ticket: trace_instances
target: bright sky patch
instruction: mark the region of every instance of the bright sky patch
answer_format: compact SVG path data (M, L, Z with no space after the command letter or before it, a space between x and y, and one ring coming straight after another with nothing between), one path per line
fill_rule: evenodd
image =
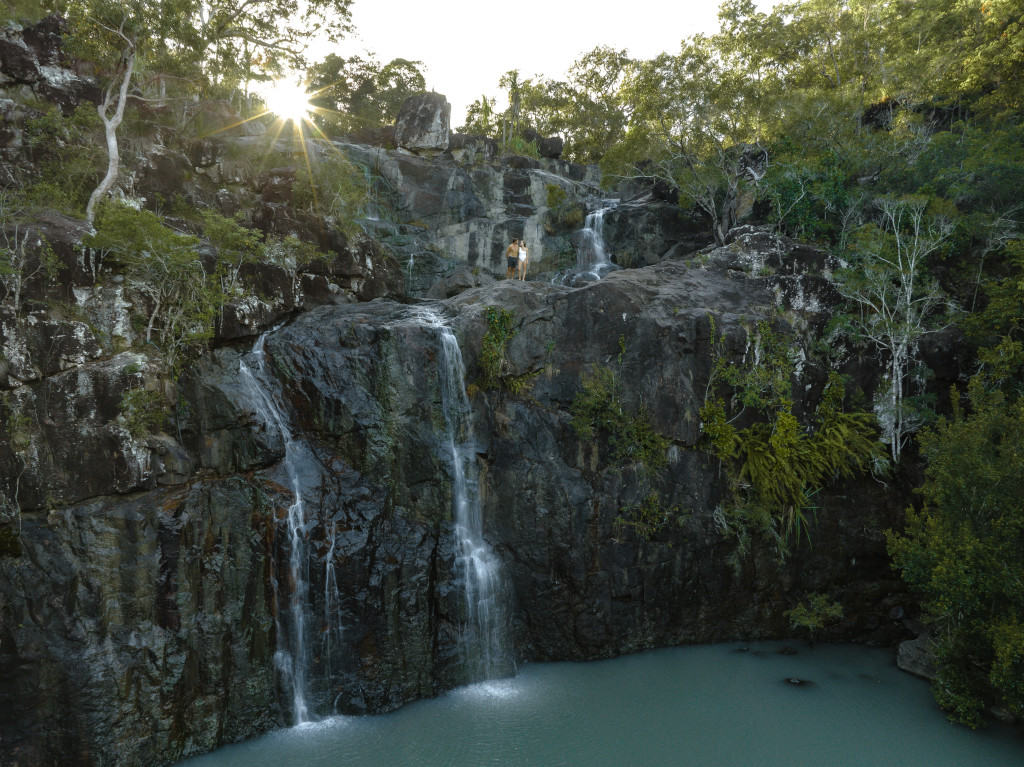
M309 101L310 95L297 83L284 80L280 80L270 83L258 92L266 105L268 112L272 113L284 120L290 120L297 123L307 118L313 108Z

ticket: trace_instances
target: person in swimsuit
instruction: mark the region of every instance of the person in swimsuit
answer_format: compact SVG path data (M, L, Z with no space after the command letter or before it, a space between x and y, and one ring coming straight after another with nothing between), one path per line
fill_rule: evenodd
M513 239L511 243L506 249L505 253L507 269L506 275L506 279L512 278L518 263L518 257L519 239Z
M527 269L529 262L529 255L527 246L525 240L519 240L518 257L518 279L525 280Z

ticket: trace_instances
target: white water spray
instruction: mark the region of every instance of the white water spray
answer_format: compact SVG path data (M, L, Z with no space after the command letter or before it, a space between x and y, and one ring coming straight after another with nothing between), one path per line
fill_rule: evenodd
M253 363L251 368L246 359L240 361L240 378L261 421L279 433L285 448L282 464L290 483L293 499L287 513L287 528L289 539L289 557L287 583L282 584L274 577L275 597L278 601L277 618L278 647L274 657L276 667L283 676L285 686L291 689L294 725L312 720L307 702L310 660L308 629L310 625L309 606L309 570L310 564L308 532L316 520L307 520L303 504L301 468L315 460L306 444L294 438L288 418L273 391L277 388L271 384L272 378L267 372L264 345L268 332L260 336L247 359ZM327 556L327 589L335 585L333 575L333 556ZM282 620L283 613L288 613L291 620ZM334 541L332 535L330 543L333 555Z
M618 207L619 199L604 199L602 207L587 214L580 235L576 266L568 271L561 272L552 279L552 284L558 284L576 286L601 279L607 272L615 267L611 264L604 236L604 219L606 214Z
M465 592L467 621L463 631L462 644L465 662L474 682L514 671L507 645L507 618L506 596L500 561L483 536L483 521L470 406L465 386L465 371L460 348L454 334L437 314L428 309L421 309L416 316L427 326L436 329L440 337L442 354L438 364L445 429L445 448L451 463L455 525L457 574Z
M602 201L607 205L592 212L586 216L582 233L582 243L578 255L578 262L577 266L581 269L588 269L595 279L599 279L610 264L603 232L605 214L617 207L619 200L615 199Z

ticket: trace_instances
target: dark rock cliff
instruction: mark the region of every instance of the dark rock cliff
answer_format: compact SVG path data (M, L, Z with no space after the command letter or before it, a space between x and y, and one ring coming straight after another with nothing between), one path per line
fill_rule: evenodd
M891 643L905 631L889 614L904 596L889 570L881 531L896 522L904 497L870 480L828 489L821 500L811 538L783 562L764 541L743 549L722 523L719 506L724 488L718 464L697 448L699 410L711 363L709 313L736 348L742 348L750 322L784 312L794 345L807 344L824 315L827 287L796 268L801 251L774 252L784 268L774 277L760 277L749 268L766 254L738 243L693 259L670 259L645 269L623 270L579 290L537 282L499 282L433 305L456 332L465 356L473 406L486 536L504 564L513 600L512 635L520 659L589 659L667 644L790 634L785 612L811 592L829 593L843 604L845 617L830 636ZM0 735L7 764L162 764L288 722L290 704L274 665L276 639L288 592L286 510L293 500L282 466L282 436L262 421L238 374L248 344L216 350L181 381L180 443L195 471L169 488L136 483L126 496L101 470L81 472L99 484L61 492L64 504L25 504L18 554L0 557ZM437 330L420 320L417 307L382 299L366 303L321 306L268 335L265 352L296 435L307 448L299 471L309 524L311 615L316 616L309 693L318 713L386 710L463 682L458 640L465 609L454 566L451 470L439 446L442 436ZM618 367L627 408L645 406L654 428L670 439L667 468L652 476L635 465L613 461L608 443L578 438L568 412L583 373L596 363ZM511 310L517 331L507 349L510 375L532 375L532 389L520 396L476 387L487 305ZM647 540L615 521L654 487L679 518ZM813 397L822 371L806 370L800 382Z

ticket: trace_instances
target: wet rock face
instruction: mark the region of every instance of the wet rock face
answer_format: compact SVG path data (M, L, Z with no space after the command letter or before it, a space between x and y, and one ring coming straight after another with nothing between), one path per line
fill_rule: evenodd
M275 705L273 600L268 567L273 539L273 509L257 487L241 479L226 479L126 498L104 498L23 520L21 557L0 559L0 756L4 764L165 764L273 726L280 721Z
M747 279L766 258L795 259L772 243L740 239L698 266L669 258L700 242L695 227L664 200L633 200L608 220L612 248L626 265L659 264L580 289L499 281L509 240L524 237L531 247L531 276L575 260L572 217L557 209L560 192L577 214L602 204L596 169L562 162L558 141L539 141L541 158L499 158L495 142L465 136L448 145L446 102L424 100L401 131L404 150L341 143L333 147L380 180L377 217L365 222L375 239L348 237L335 222L295 205L296 148L282 149L282 162L250 163L277 145L244 127L181 147L143 147L131 175L149 202L181 194L198 206L244 216L270 238L297 234L326 254L309 262L244 265L239 278L250 295L225 307L217 319L215 349L163 395L173 406L153 434L132 433L126 395L160 388L155 363L137 351L146 295L103 265L103 254L80 247L84 223L57 213L40 215L32 235L51 244L62 265L58 280L36 277L24 286L25 311L0 316L0 764L163 764L290 722L292 702L274 653L294 620L287 512L294 501L283 439L242 383L238 364L260 332L290 319L266 341L271 378L302 448L300 497L309 516L310 705L318 713L384 711L466 681L459 636L466 617L465 596L455 574L452 485L440 395L438 330L402 300L407 292L455 299L433 305L457 332L468 366L487 539L502 558L514 598L514 639L523 659L593 658L665 643L783 633L791 594L850 579L854 616L840 634L862 637L888 628L863 619L884 596L874 580L884 564L883 543L860 532L884 527L883 521L823 522L821 539L856 551L857 568L816 554L786 567L757 552L743 559L714 519L721 477L697 449L697 412L709 369L707 313L711 307L734 342L775 303L813 313L821 285L781 269L776 283ZM656 429L671 439L670 469L656 477L610 461L609 445L578 439L569 412L583 374L596 364L619 365L627 408L645 407ZM71 107L90 92L58 64L59 24L0 33L0 87L32 88ZM511 373L534 376L528 396L477 390L485 309L493 304L514 311L517 333L507 352ZM616 520L653 489L688 515L654 541L642 541ZM227 106L196 116L213 131L235 120ZM16 156L17 119L0 128L0 141Z
M612 261L620 266L630 268L640 267L658 263L669 254L686 255L706 246L711 241L710 232L704 219L684 210L678 205L645 197L623 203L607 213L604 219L604 239Z
M708 255L703 265L670 260L644 270L616 272L580 290L523 288L506 284L467 293L454 300L465 306L457 321L473 374L473 340L485 332L480 304L492 304L512 309L520 323L507 351L513 375L536 374L529 398L490 396L482 410L486 448L485 521L515 585L517 645L528 657L550 659L603 657L641 648L736 637L784 636L792 630L783 614L800 595L843 583L847 620L840 633L885 642L902 635L902 625L887 618L891 593L900 591L887 569L884 539L875 532L891 525L900 508L870 483L823 493L812 545L783 564L763 543L744 555L734 537L724 534L715 512L726 490L716 462L698 448L700 408L711 364L709 312L714 311L717 328L742 350L747 326L774 314L777 299L773 279L744 277L740 254L724 249ZM635 412L644 406L655 429L671 439L667 469L652 473L614 461L609 445L599 440L582 441L571 426L570 409L583 373L601 364L613 370L623 383L622 407ZM663 508L680 510L676 520L647 542L619 522L626 509L639 507L651 490L657 491Z
M376 217L365 224L404 268L405 284L410 295L425 296L440 282L466 266L499 278L505 275L504 251L512 239L525 238L531 246L531 274L556 270L566 263L575 263L576 254L568 233L551 225L555 213L550 204L553 188L586 209L596 206L601 195L597 170L556 160L512 157L493 162L497 148L491 140L457 135L452 151L433 158L357 145L339 145L354 163L379 176L383 190L378 196Z

